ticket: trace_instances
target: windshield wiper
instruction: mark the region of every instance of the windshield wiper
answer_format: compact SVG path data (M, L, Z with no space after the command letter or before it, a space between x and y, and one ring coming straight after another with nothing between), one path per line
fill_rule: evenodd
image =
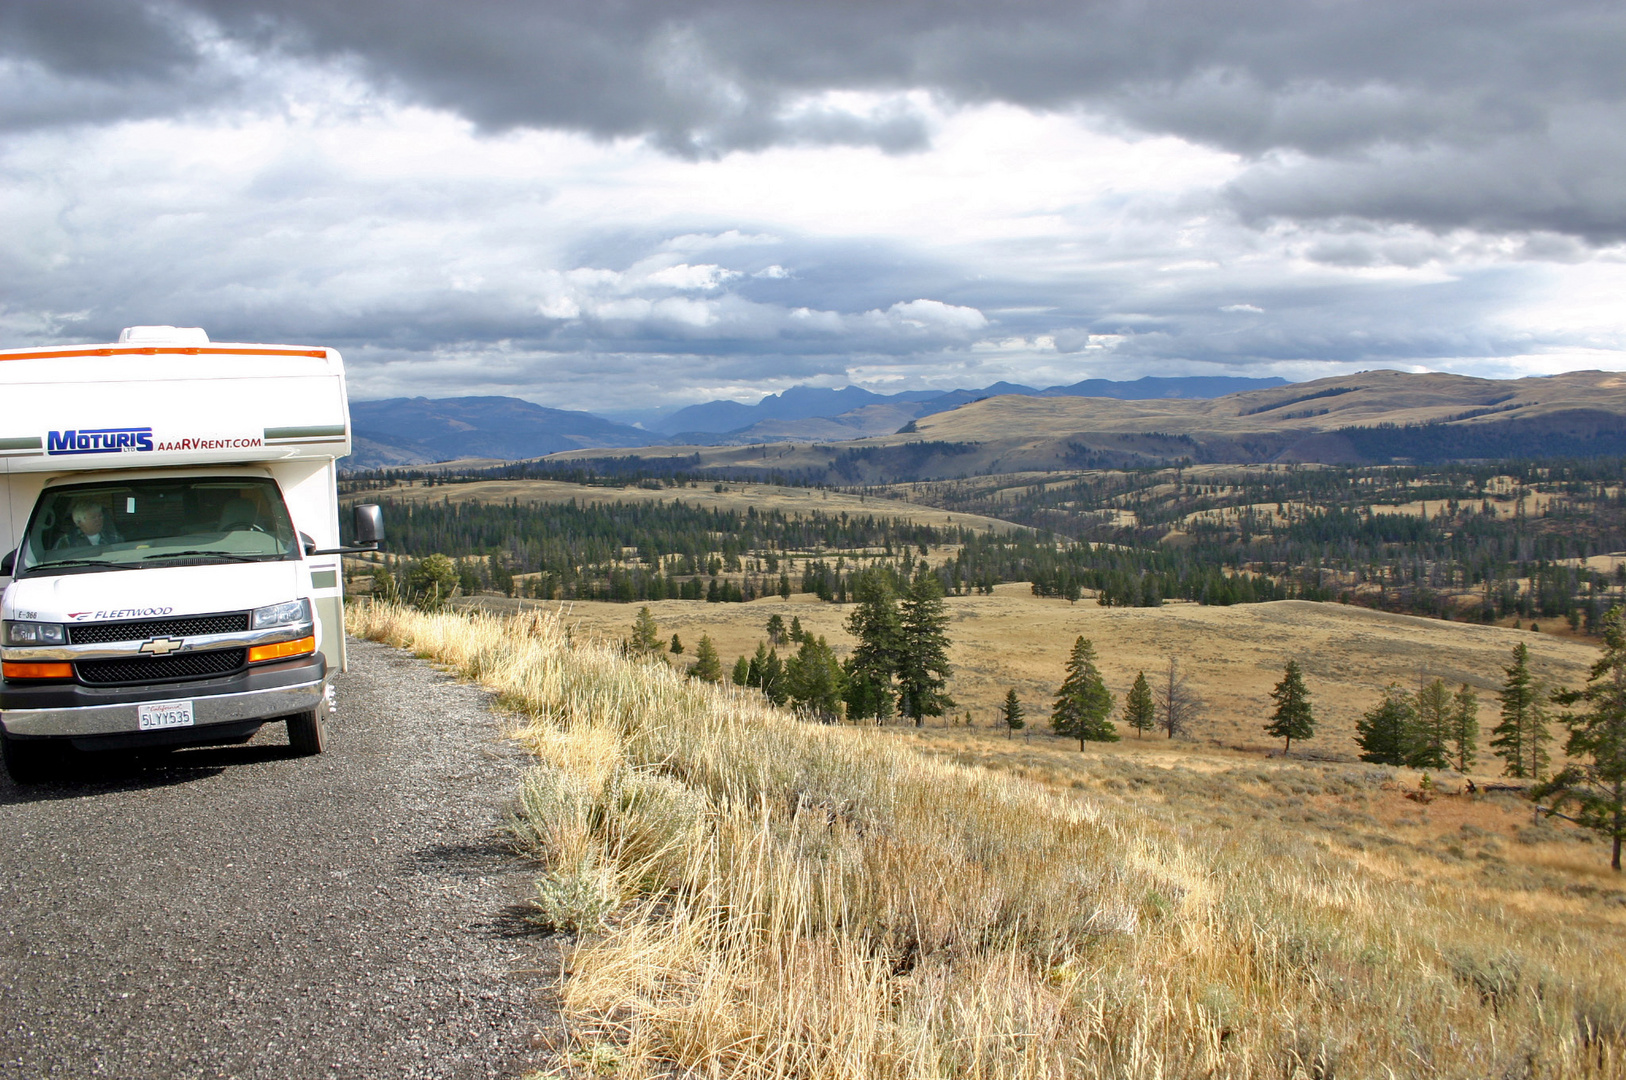
M259 561L274 556L268 555L253 555L207 550L196 549L173 552L151 554L143 557L143 561L158 559L189 557L208 557L234 561Z
M74 559L59 559L33 564L25 568L25 573L49 568L65 566L116 566L121 564L105 559L97 559L78 558Z

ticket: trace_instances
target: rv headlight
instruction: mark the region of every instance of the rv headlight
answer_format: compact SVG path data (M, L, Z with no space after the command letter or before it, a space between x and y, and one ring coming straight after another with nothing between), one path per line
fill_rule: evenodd
M311 620L308 599L300 599L258 608L252 612L251 624L254 629L263 629L309 623Z
M9 645L29 646L50 645L61 645L66 643L66 629L63 624L15 621L7 620L5 624L5 643Z

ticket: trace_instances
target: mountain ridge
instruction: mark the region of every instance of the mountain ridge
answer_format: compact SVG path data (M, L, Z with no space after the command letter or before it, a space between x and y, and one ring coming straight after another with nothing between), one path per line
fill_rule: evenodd
M1040 389L1003 381L978 389L904 391L894 394L882 394L852 386L840 390L800 386L761 399L755 406L724 399L681 408L648 428L670 440L678 436L703 444L708 436L725 436L753 441L762 434L751 430L761 423L836 418L861 408L879 405L915 405L912 418L943 411L983 398L1013 394L1028 396L1090 396L1129 400L1160 398L1206 398L1288 384L1286 379L1230 376L1144 377L1134 380L1091 379Z
M652 442L649 433L584 412L553 409L515 398L492 395L437 399L421 397L351 401L350 408L355 447L346 467L363 468L418 464L469 457L516 459L538 457L571 449L637 447Z
M713 447L683 456L687 468L737 475L774 474L818 483L877 484L1000 473L1045 472L1194 463L1303 463L1374 464L1524 458L1626 456L1626 372L1586 371L1509 380L1379 370L1205 399L1120 399L1007 395L984 399L916 420L910 430L859 440ZM608 470L638 468L637 460L675 460L679 447L649 447L617 457L579 450L554 457L554 461L593 462Z
M629 448L654 444L698 446L797 440L839 441L891 433L915 419L997 394L1066 395L1082 389L1109 397L1191 397L1238 384L1285 385L1285 380L1198 376L1143 379L1123 382L1097 379L1039 390L1005 381L977 390L924 390L885 395L851 386L838 390L801 386L766 396L754 406L720 399L679 410L665 419L685 417L701 425L654 430L631 426L588 412L554 409L510 396L476 396L447 398L407 397L352 401L351 406L355 447L346 467L352 469L404 466L467 458L518 460L584 448ZM704 425L732 424L716 431Z

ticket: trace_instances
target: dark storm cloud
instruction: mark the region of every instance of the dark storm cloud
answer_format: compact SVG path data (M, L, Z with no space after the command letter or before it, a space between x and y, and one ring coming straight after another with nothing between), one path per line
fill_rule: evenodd
M160 10L118 0L63 0L59 2L22 1L0 5L0 56L26 58L62 75L84 77L116 83L168 76L199 61L198 53L172 18Z
M151 7L119 0L24 0L0 3L0 129L22 129L173 114L222 97L235 89L236 79L221 70L200 51L195 35L186 28L180 9Z
M48 73L47 86L8 97L0 117L20 124L79 112L96 119L218 94L198 36L222 33L243 49L354 64L392 93L464 114L484 128L559 127L606 137L646 136L676 154L703 156L784 144L868 144L903 152L927 144L927 122L900 103L873 114L807 103L824 91L930 92L951 103L1008 102L1037 109L1087 109L1139 130L1168 133L1261 159L1231 190L1238 206L1253 217L1328 218L1352 216L1451 227L1556 231L1607 243L1626 236L1626 13L1616 0L1364 0L1322 4L1294 0L1141 0L992 3L976 0L811 4L796 0L349 0L174 0L146 6L114 0L13 1L0 8L5 54Z
M1406 0L1311 3L1302 0L988 3L981 0L814 5L797 0L552 0L363 0L335 5L325 0L186 0L240 40L301 54L358 63L379 83L416 100L455 110L489 129L530 126L571 128L603 136L648 136L673 152L698 156L791 143L865 143L896 151L918 148L929 137L925 120L899 104L878 115L796 106L825 91L930 92L951 103L1008 102L1037 109L1086 109L1140 130L1172 134L1261 159L1231 192L1241 210L1256 217L1333 218L1349 215L1428 226L1557 231L1609 243L1626 234L1626 9L1613 0L1464 0L1427 4ZM41 62L58 63L61 35L36 33Z

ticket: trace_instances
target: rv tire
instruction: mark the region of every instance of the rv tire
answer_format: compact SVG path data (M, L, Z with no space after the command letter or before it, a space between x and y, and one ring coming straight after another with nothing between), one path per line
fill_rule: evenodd
M51 771L56 748L47 743L14 739L0 734L0 755L3 759L5 769L14 783L21 785L35 784L47 779Z
M325 728L319 710L314 709L289 716L286 720L289 743L296 756L310 756L321 754L325 748Z

